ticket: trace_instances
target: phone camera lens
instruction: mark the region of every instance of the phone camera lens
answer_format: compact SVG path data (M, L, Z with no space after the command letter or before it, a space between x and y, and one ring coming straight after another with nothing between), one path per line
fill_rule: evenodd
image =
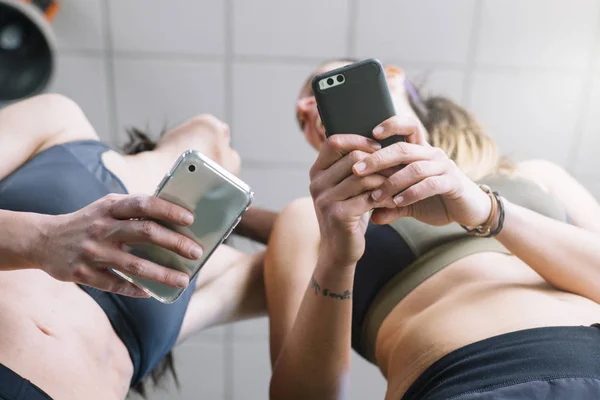
M332 78L328 78L327 80L327 84L329 85L333 85L334 84L334 80Z
M188 168L189 172L195 172L196 168L194 165L189 165Z
M342 83L344 80L344 76L342 75L338 75L337 77L337 81L340 83Z

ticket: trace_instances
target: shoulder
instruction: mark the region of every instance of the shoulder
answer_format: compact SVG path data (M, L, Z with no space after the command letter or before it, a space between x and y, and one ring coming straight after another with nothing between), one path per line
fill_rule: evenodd
M562 181L570 176L563 166L550 161L542 159L533 159L517 163L514 172L516 176L533 181L546 190L551 192L554 186Z
M289 233L291 232L300 233L315 231L318 232L319 227L313 203L312 198L308 197L304 197L295 200L288 204L279 214L275 223L275 230L284 230Z
M278 217L287 221L293 220L300 219L316 220L316 215L312 199L311 197L304 197L295 200L288 204L282 211Z

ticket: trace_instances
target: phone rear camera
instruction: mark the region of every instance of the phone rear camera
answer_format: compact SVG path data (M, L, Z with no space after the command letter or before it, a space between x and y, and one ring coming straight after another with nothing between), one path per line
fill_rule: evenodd
M333 85L334 84L334 80L332 78L328 78L327 80L327 84L329 85Z
M188 168L189 172L195 172L196 168L194 165L189 165Z
M344 80L344 76L342 75L338 75L337 77L337 81L340 83L342 83Z

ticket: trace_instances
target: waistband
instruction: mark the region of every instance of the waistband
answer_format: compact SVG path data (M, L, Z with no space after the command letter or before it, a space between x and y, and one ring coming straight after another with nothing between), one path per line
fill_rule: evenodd
M420 284L447 266L470 255L485 252L493 252L507 254L512 254L495 239L491 238L469 237L453 241L440 246L422 256L391 279L382 289L372 303L363 322L363 330L361 336L361 344L360 353L371 362L375 364L375 346L378 332L385 319L399 302Z
M51 400L53 399L37 386L8 368L1 364L0 365L0 398L8 400Z
M450 399L534 381L546 381L573 378L600 379L600 331L599 327L571 326L569 327L546 327L529 329L496 336L477 342L454 351L443 357L431 366L415 381L404 395L403 400L419 400ZM595 381L596 390L600 391L600 381Z

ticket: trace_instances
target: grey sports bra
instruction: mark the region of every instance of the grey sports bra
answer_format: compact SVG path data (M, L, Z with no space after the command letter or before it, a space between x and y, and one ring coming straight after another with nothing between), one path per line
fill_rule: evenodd
M415 256L415 260L402 269L381 288L369 306L361 325L359 352L371 362L375 362L375 345L377 334L382 323L392 310L402 299L423 282L447 266L470 255L482 252L495 252L509 254L511 253L494 238L483 238L470 236L456 223L441 227L428 225L411 218L402 218L390 224ZM489 186L511 202L557 220L567 222L568 218L562 205L539 186L531 181L500 175L492 175L478 182Z

